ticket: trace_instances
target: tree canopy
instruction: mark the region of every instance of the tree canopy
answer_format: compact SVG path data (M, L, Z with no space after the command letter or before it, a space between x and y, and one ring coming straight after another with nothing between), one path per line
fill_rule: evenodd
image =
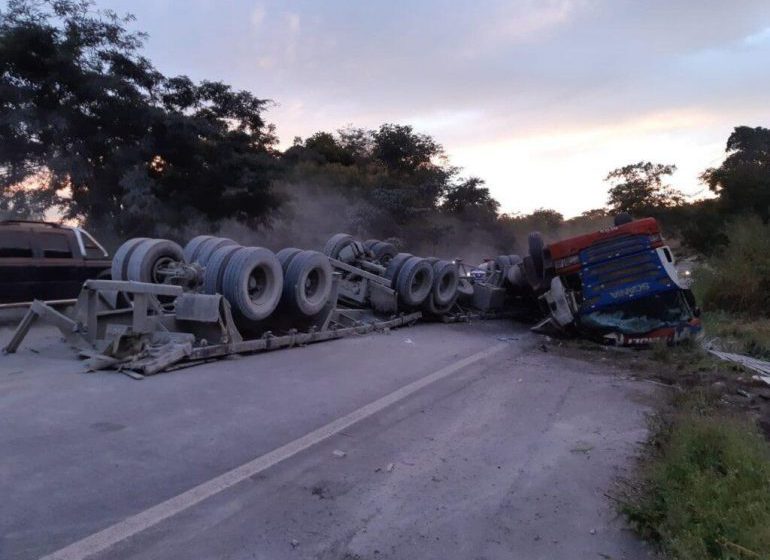
M148 220L176 227L197 216L213 220L226 216L252 222L266 219L279 201L269 189L277 168L274 148L276 141L274 130L261 117L269 101L218 82L195 83L185 76L166 78L139 54L144 35L126 30L128 20L108 11L95 11L89 0L10 0L0 16L0 209L8 213L39 213L54 207L65 217L113 227L119 235L129 235L150 230Z
M607 203L612 211L635 213L639 215L663 208L668 208L682 204L684 200L683 195L677 190L663 182L663 177L670 175L676 170L676 166L671 164L657 164L642 161L637 163L624 166L611 171L604 180L612 184Z
M727 140L726 151L728 155L719 167L707 169L701 177L711 190L719 195L721 201L728 212L755 212L766 224L770 219L770 128L741 126L735 128Z

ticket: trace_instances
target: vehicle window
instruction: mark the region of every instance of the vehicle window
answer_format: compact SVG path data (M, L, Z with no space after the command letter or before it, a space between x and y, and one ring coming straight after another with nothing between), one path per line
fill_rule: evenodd
M30 237L29 235L23 232L12 232L8 233L0 233L0 258L31 258L33 254Z
M107 256L104 251L91 236L87 232L80 230L81 236L82 241L85 249L85 257L91 259L106 258Z
M72 258L73 256L68 237L65 233L41 233L39 236L41 249L42 249L44 258Z

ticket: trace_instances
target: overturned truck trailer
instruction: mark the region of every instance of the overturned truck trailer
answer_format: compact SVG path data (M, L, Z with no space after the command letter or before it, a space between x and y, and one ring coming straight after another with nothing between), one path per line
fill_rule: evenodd
M56 326L87 361L89 369L119 369L137 377L230 354L265 351L409 325L424 316L438 318L451 314L454 320L471 317L463 306L467 299L494 287L461 276L461 268L454 262L396 252L394 246L374 239L361 243L346 234L337 234L328 241L323 252L286 248L276 253L261 247L243 247L231 239L212 236L196 236L183 248L171 240L138 238L128 240L116 251L111 268L111 280L90 280L85 283L72 313L66 315L41 302L35 300L4 350L15 353L34 321L39 318Z
M640 344L662 339L673 343L700 331L693 295L678 279L669 247L664 246L657 223L652 218L624 223L593 233L545 245L539 233L530 234L527 256L498 255L477 266L398 252L392 244L373 239L362 242L345 233L332 236L321 252L287 248L275 253L262 247L243 247L231 239L205 235L190 240L184 248L169 240L137 238L126 241L116 252L111 267L111 280L87 280L72 313L65 315L42 302L34 302L4 350L15 353L36 317L55 325L93 369L118 369L136 377L231 354L271 350L403 326L424 319L448 322L503 317L540 318L536 329L593 336L614 344Z

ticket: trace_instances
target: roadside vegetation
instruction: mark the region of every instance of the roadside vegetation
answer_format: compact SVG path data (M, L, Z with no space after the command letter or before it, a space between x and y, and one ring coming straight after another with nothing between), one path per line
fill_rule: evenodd
M638 532L659 545L671 557L683 560L768 558L770 554L770 447L755 425L744 418L731 416L720 410L711 397L700 390L677 398L676 411L662 421L647 451L651 455L642 468L640 480L635 491L623 501L621 508Z

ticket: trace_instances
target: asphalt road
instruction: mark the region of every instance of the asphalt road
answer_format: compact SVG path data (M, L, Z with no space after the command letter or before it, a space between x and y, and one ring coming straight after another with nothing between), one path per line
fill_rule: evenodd
M59 554L63 558L135 559L412 559L649 558L648 549L625 528L604 494L630 464L646 434L646 416L655 399L654 386L624 380L609 366L569 359L541 350L538 337L506 321L450 325L425 325L276 352L221 361L136 381L117 373L86 374L54 332L38 328L17 354L0 358L0 559L24 560ZM0 328L0 345L8 340L9 330Z

